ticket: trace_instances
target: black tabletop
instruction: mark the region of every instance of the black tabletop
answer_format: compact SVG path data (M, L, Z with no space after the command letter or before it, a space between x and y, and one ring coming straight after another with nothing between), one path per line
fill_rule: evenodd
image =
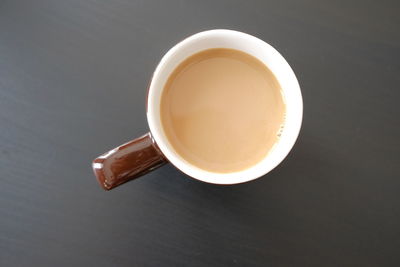
M0 266L153 266L400 266L400 228L400 36L399 1L178 1L80 1L0 1ZM233 186L216 186L191 179L169 164L141 178L108 192L102 190L95 179L90 164L93 157L149 131L145 114L146 89L153 70L164 53L183 38L200 31L215 28L234 29L254 35L273 45L289 61L299 80L304 98L304 121L299 139L286 160L270 173L252 182Z

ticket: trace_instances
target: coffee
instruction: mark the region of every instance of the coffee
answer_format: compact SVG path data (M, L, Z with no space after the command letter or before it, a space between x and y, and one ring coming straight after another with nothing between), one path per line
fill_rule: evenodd
M201 169L213 172L226 173L244 170L260 162L271 150L278 140L284 123L285 113L285 104L279 83L272 72L261 61L246 53L234 49L217 48L202 51L191 56L178 65L166 82L161 99L160 115L164 132L173 148L184 160Z

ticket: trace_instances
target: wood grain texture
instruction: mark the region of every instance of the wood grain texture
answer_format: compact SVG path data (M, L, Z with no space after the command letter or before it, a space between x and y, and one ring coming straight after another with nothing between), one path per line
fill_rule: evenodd
M165 1L36 1L2 0L0 4L0 266L208 266L399 266L400 228L400 136L399 109L400 59L399 3L395 1L181 1L177 0ZM270 174L253 182L235 186L215 186L192 180L169 165L111 192L103 192L93 175L90 164L94 157L148 131L145 116L145 95L147 84L158 61L169 48L188 35L211 28L227 28L247 32L267 41L279 50L292 66L299 79L304 99L304 122L299 140L286 160Z

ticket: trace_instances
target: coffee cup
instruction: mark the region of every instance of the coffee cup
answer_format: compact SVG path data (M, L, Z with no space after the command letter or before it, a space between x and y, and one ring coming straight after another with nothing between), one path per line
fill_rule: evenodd
M295 143L301 127L303 110L303 103L299 84L293 71L282 55L269 44L249 34L231 30L218 29L197 33L183 40L170 49L162 58L155 70L148 89L147 102L147 119L150 132L134 140L113 149L96 158L91 165L100 184L104 189L109 190L128 181L135 179L156 168L166 163L170 163L188 176L207 183L226 185L244 183L258 178L266 174L276 167L287 155ZM211 49L228 49L245 53L256 59L267 67L273 74L280 86L280 91L283 97L285 109L284 120L272 148L253 164L241 169L236 169L232 171L216 171L204 168L195 164L178 151L167 135L162 123L161 105L164 91L167 83L174 72L181 63L199 53ZM246 146L245 142L239 144Z

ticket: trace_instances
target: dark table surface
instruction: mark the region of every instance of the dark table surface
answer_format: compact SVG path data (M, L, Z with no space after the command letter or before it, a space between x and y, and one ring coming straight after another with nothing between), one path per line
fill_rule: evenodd
M155 1L11 1L0 1L0 266L347 266L400 266L400 35L399 2L393 1ZM286 160L271 173L253 182L234 186L216 186L190 179L169 164L146 176L109 192L103 191L93 176L90 163L95 156L148 131L145 114L146 88L155 66L166 51L186 36L212 28L235 29L255 35L276 47L290 63L300 82L304 99L304 122L298 141Z

